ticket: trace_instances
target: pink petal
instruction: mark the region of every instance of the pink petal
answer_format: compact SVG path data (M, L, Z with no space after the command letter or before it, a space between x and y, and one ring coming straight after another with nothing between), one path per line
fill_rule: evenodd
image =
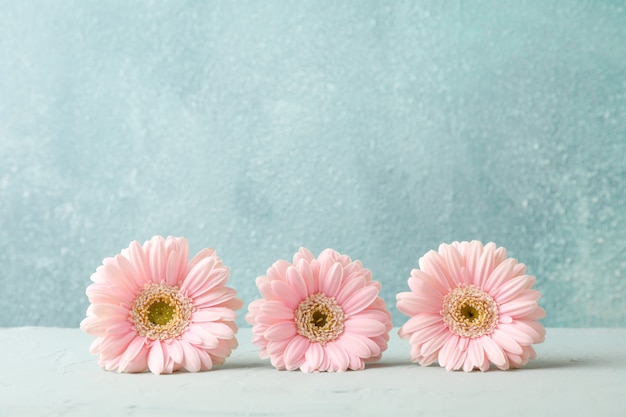
M178 268L177 266L179 281L183 277L187 275L188 271L189 246L187 240L183 238L177 238L177 248L176 252L177 256L176 257L178 261Z
M334 263L329 269L325 276L320 275L320 291L329 297L335 297L337 294L337 292L341 286L343 279L343 266L339 263Z
M410 344L424 343L434 337L441 333L443 327L441 323L436 323L429 326L421 328L413 333L410 338Z
M201 363L200 370L205 371L212 369L213 365L213 361L210 354L207 352L203 350L195 350L198 355ZM215 363L218 364L220 363Z
M265 338L270 341L278 341L293 337L296 333L296 329L295 322L285 321L287 322L280 322L269 327L265 333Z
M181 340L181 345L184 355L184 359L183 363L184 368L190 372L195 372L199 371L201 367L201 363L200 358L198 353L199 349Z
M234 337L235 331L225 323L221 322L206 322L208 323L203 323L202 327L218 338L223 339L231 339Z
M204 285L208 282L217 259L213 257L207 257L198 262L191 270L180 286L181 290L186 291L190 298L203 293L206 291L200 291ZM224 270L220 276L222 276L225 272Z
M348 316L353 315L358 313L369 306L377 298L378 294L378 288L371 286L366 287L358 290L345 300L341 307Z
M204 259L209 258L216 258L217 260L214 249L210 248L205 248L196 254L193 258L189 263L186 268L188 272L189 273L198 263Z
M522 348L515 340L511 335L504 331L500 330L496 330L492 333L491 337L493 341L506 351L519 355L523 352Z
M261 306L260 310L264 313L275 319L280 320L293 320L295 315L293 309L284 305L281 301L267 301Z
M391 319L390 313L386 310L378 310L373 308L371 305L370 308L362 311L356 314L349 316L353 319L370 319L378 321L384 323L390 323ZM378 298L379 301L383 299Z
M347 370L350 360L348 354L334 341L325 344L323 348L324 348L326 356L330 359L330 364L329 371L339 372Z
M168 352L173 361L178 364L182 364L184 357L184 352L180 341L176 339L172 339L168 344Z
M173 251L167 259L165 275L165 280L168 286L177 286L179 278L179 272L178 268L179 266L177 253Z
M193 301L196 308L208 308L213 306L217 306L220 304L235 298L236 293L234 289L229 288L225 287L225 288L214 289L213 291L207 292L199 296L193 297Z
M308 291L307 286L303 278L295 267L291 266L286 271L287 278L287 282L295 292L298 297L298 301L302 301L308 297Z
M515 277L504 283L499 287L492 290L491 295L498 300L498 304L502 304L512 300L522 291L526 289L527 283L533 279L527 275L523 275L521 276Z
M441 311L443 303L443 299L439 299L431 297L423 296L424 295L405 292L397 294L397 308L402 312L410 316L420 313L430 313L435 314Z
M115 318L117 320L122 321L126 320L129 315L129 311L127 308L112 304L92 304L90 308L94 315L101 317Z
M499 309L499 314L506 316L510 316L514 318L521 317L534 311L538 306L536 300L513 300L509 302L502 304Z
M424 342L421 347L421 354L427 357L434 355L435 356L431 363L436 359L436 355L443 346L446 341L450 338L450 334L448 330L444 328L442 328L439 333L435 334L429 339Z
M489 293L498 288L505 282L514 277L514 269L517 263L516 259L508 258L498 265L493 271L483 284L483 289Z
M319 288L317 280L315 279L309 262L301 258L296 265L298 271L305 282L307 289L307 294L314 294L318 292Z
M302 261L309 263L315 259L315 257L307 248L301 247L298 252L294 255L293 260L293 264L295 265L301 262Z
M343 305L347 299L353 295L357 290L364 288L367 282L364 278L359 276L345 282L345 283L339 291L335 299L339 305Z
M204 309L193 312L191 318L192 322L210 322L219 320L222 318L220 314L209 309Z
M271 286L272 290L277 297L286 305L291 308L295 309L299 305L300 301L298 296L296 293L289 285L282 281L275 280L271 282Z
M351 355L355 356L362 358L368 358L371 356L371 352L367 344L363 342L361 338L356 337L349 333L343 333L341 337L337 339L337 343L340 347Z
M283 281L286 277L286 271L291 265L290 263L284 260L279 260L274 263L268 270L266 274L270 281L275 280Z
M266 347L267 354L273 357L279 356L283 356L285 348L290 342L292 338L287 338L277 341L269 341Z
M440 254L431 250L419 260L420 269L427 275L431 276L439 282L442 287L448 287L453 280L448 271L446 262Z
M467 249L466 258L467 270L471 271L472 274L470 282L465 283L479 286L476 279L475 274L477 270L480 263L481 256L484 248L481 242L473 241L469 243Z
M182 339L194 346L201 347L204 349L211 349L216 347L219 343L218 336L211 331L212 330L207 327L214 324L217 324L210 322L212 323L193 324L189 325L189 327L187 331L183 333Z
M359 334L363 336L377 336L386 333L387 331L385 324L375 320L367 319L347 319L345 322L345 331Z
M411 317L400 329L401 337L408 335L422 328L438 323L443 326L442 316L437 314L424 313L420 313Z
M117 262L119 269L124 275L128 281L132 283L135 290L141 290L147 282L143 274L141 274L131 262L125 256L119 255L115 257Z
M152 241L153 241L153 245L152 250L148 252L149 256L151 276L152 281L157 284L165 280L166 275L165 270L165 266L166 259L164 242L163 238L159 238L155 237Z
M293 370L298 369L304 360L304 356L309 347L310 341L300 335L293 337L286 347L284 353L284 359L287 370Z
M322 364L324 360L324 351L322 347L319 343L310 343L305 355L306 364L313 370L318 370Z
M483 336L474 340L480 342L487 356L492 363L501 369L506 369L508 366L507 360L501 348L488 336Z
M496 248L494 243L490 241L484 248L476 268L474 277L475 281L475 285L480 288L486 281L493 271L494 269L495 258L494 253Z
M445 342L443 346L439 352L438 359L440 366L445 367L447 371L454 369L455 363L462 353L457 347L459 342L460 337L456 335L451 335L449 339Z
M155 340L153 342L148 355L148 367L152 373L157 374L163 373L165 362L164 353L162 348L161 341Z
M455 288L458 281L458 277L455 277L455 274L462 270L466 266L463 259L457 248L451 245L445 245L441 244L439 250L446 262L451 280L448 281L448 286L442 290L446 293L453 288Z

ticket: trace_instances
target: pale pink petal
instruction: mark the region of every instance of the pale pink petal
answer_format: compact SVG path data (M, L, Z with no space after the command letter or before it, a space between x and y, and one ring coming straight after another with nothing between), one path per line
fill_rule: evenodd
M204 309L193 312L191 318L192 322L210 322L219 320L223 317L219 313L215 312L210 309Z
M201 261L204 259L209 258L213 258L215 254L215 250L211 248L205 248L196 254L192 259L187 266L186 271L187 269L187 274Z
M310 343L305 355L306 364L313 370L318 370L323 362L324 355L324 351L321 345L317 343Z
M325 354L330 360L330 365L328 371L339 372L347 370L349 365L350 360L348 355L345 350L341 348L339 344L335 341L331 341L324 346Z
M290 341L285 348L284 353L284 357L285 365L287 370L293 370L298 369L304 360L304 356L309 347L309 340L301 336L294 336Z
M171 286L175 286L178 284L179 276L179 269L178 271L179 264L177 255L176 251L168 257L166 265L165 278L167 285Z
M490 361L500 369L504 369L508 368L508 362L504 353L500 347L488 336L483 336L475 340L480 342L485 352Z
M368 319L349 319L345 321L345 329L350 332L355 333L366 336L377 336L386 332L387 330L385 324L374 320Z
M293 337L296 333L296 327L294 322L280 322L269 327L265 333L265 338L270 341L277 341L287 339Z
M306 283L303 278L295 267L289 266L286 272L287 282L296 293L299 301L304 300L309 295Z
M368 286L367 287L357 290L348 298L343 302L342 307L344 313L350 316L358 313L369 306L377 298L378 294L378 290L376 287Z
M190 296L200 294L199 289L207 282L216 262L216 258L212 257L206 257L198 262L190 271L181 285L181 290L186 291Z
M154 283L159 283L165 280L166 276L166 262L164 238L160 237L156 237L152 239L153 245L152 249L149 253L149 257L151 278Z
M495 268L491 274L486 280L482 288L489 293L492 293L493 290L500 287L503 283L516 276L515 273L515 267L517 264L517 260L509 258L502 262Z
M305 282L307 289L307 294L316 294L319 290L318 280L314 276L311 267L310 263L304 259L300 259L296 265L298 271L302 277Z
M302 261L304 261L309 264L315 259L315 256L307 248L301 247L298 252L294 255L293 260L293 264L296 265Z
M507 332L502 330L497 330L492 333L491 337L493 341L503 349L511 353L519 355L523 352L522 348L518 342Z
M153 342L148 355L148 367L151 372L155 374L162 374L165 366L165 360L164 353L162 348L161 341L157 340Z
M441 255L434 251L430 251L420 259L419 263L421 271L437 280L442 287L448 287L449 283L453 281L452 277L449 274L446 262Z
M347 299L353 295L357 291L365 287L367 282L364 278L359 276L346 282L340 290L335 298L338 304L343 305Z
M441 324L442 320L441 316L437 314L419 313L414 315L400 328L399 333L402 338L407 338L411 334L416 331L423 328L437 323Z
M503 304L516 298L521 292L527 288L528 282L534 278L527 275L523 275L521 276L515 277L502 284L501 286L491 292L493 297L497 298L499 304Z
M183 349L181 345L181 341L174 339L168 340L168 351L172 359L175 363L182 364L184 357L184 353Z
M495 254L494 254L496 247L494 243L490 241L484 248L475 270L474 277L474 284L479 287L482 287L483 285L494 270L495 258Z
M343 266L337 262L332 265L325 276L320 276L320 291L329 297L335 297L337 293L341 286L343 278Z
M335 342L345 351L357 356L361 358L369 358L372 354L371 350L361 337L359 338L349 333L345 333Z
M180 344L183 351L184 356L184 360L182 364L185 369L190 372L196 372L200 370L201 366L201 361L198 352L200 350L182 340Z
M197 349L196 352L198 354L200 361L201 364L200 369L202 371L207 371L212 369L214 362L210 354L206 351ZM223 361L222 357L215 362L215 364L220 365ZM229 353L232 349L234 348L229 348Z
M274 293L285 305L291 308L295 309L300 302L299 298L295 291L291 289L289 285L282 281L272 281L271 286Z
M268 315L278 320L294 320L294 310L291 308L278 301L268 301L264 303L259 309Z

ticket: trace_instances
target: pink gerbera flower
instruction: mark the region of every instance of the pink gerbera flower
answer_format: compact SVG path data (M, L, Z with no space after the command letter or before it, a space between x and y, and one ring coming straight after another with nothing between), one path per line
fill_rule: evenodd
M359 370L363 369L366 363L380 359L389 339L389 332L392 326L391 316L379 294L380 284L372 280L371 272L363 267L360 261L353 261L347 256L330 249L323 251L316 260L309 250L302 248L293 256L293 264L280 259L268 269L266 276L258 277L256 283L263 297L250 303L246 320L253 325L253 343L261 347L260 358L270 358L273 365L280 370L300 370L305 372Z
M142 246L135 241L118 255L106 259L91 277L93 283L85 290L91 303L87 310L87 316L81 323L81 330L97 337L91 346L90 353L99 355L98 362L104 369L122 372L142 372L148 370L156 374L169 373L183 368L191 372L211 369L214 364L221 364L237 345L235 312L242 304L234 290L225 286L229 272L212 249L203 249L188 263L189 248L186 239L156 236Z
M515 259L506 257L506 249L496 247L494 243L483 244L477 241L440 245L438 252L430 251L419 260L420 269L412 270L408 283L411 291L397 294L397 308L411 318L399 329L399 336L410 340L412 360L426 366L436 361L448 370L462 369L467 372L476 368L485 371L493 364L500 369L517 368L526 364L536 354L531 344L543 342L546 331L537 320L545 317L545 312L537 303L541 293L531 288L535 282L535 278L525 274L526 267Z

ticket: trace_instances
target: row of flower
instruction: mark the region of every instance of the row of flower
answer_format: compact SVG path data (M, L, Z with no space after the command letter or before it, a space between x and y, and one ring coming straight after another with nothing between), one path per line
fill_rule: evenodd
M125 372L169 373L183 369L192 372L208 370L224 361L237 346L236 311L243 306L234 289L226 286L230 271L212 249L203 249L189 261L189 246L184 238L156 236L142 245L135 241L117 255L106 259L91 277L92 282L86 292L91 304L81 325L82 330L96 337L90 348L104 369ZM532 345L544 341L545 330L538 320L546 315L537 302L541 294L532 288L536 278L525 274L525 265L507 256L504 248L473 241L439 245L438 251L430 251L419 260L419 269L412 270L408 283L410 291L397 294L397 308L409 318L399 331L400 338L409 339L412 360L424 366L437 362L448 370L485 371L492 365L503 370L523 366L536 355ZM246 321L252 325L253 343L260 347L260 357L269 360L277 369L309 372L359 370L380 359L387 346L392 325L390 312L379 295L381 285L361 263L330 249L324 250L317 258L307 249L301 248L290 261L278 260L256 281L261 297L249 304Z

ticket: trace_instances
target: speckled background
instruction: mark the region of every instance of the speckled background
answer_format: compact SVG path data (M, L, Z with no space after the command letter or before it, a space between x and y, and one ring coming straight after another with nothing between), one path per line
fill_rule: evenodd
M132 240L143 241L156 234L187 236L194 251L212 245L232 271L230 283L247 303L258 296L254 281L275 259L291 257L301 244L317 253L328 246L362 260L380 282L397 326L405 319L395 309L395 293L406 289L406 279L420 256L444 241L478 239L503 245L537 277L548 326L626 326L626 159L626 4L622 1L568 2L440 2L335 2L47 1L0 1L0 326L77 326L88 304L84 291L102 258L116 254Z

